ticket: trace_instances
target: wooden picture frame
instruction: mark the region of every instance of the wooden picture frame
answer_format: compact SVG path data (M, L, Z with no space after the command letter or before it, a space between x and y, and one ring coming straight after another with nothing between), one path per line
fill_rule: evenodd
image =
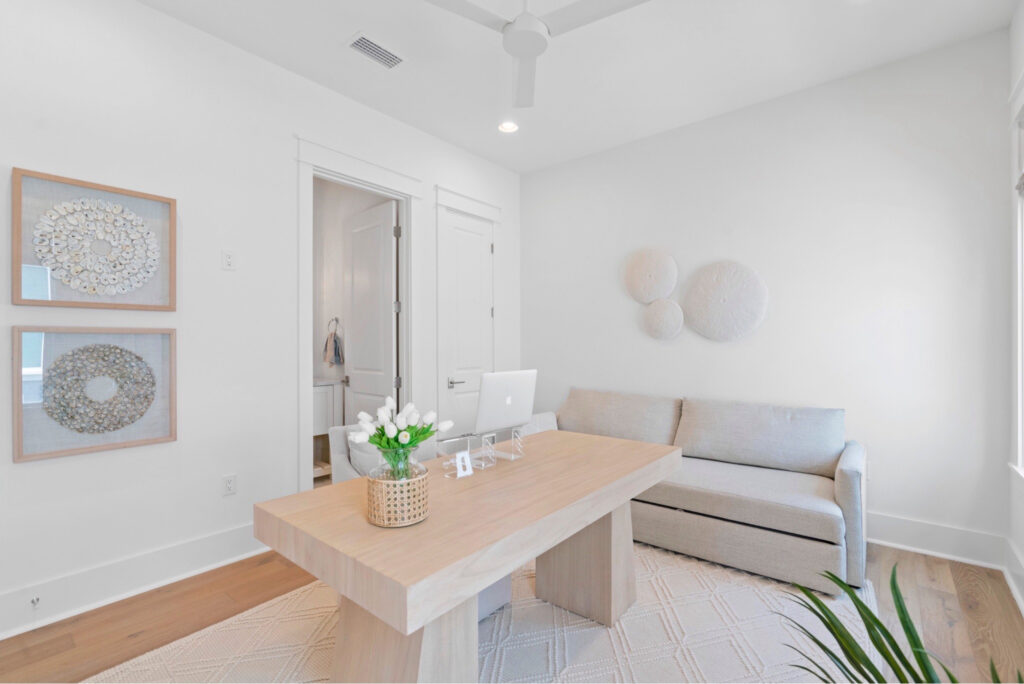
M171 198L17 168L12 170L12 304L17 305L167 311L176 310L176 201ZM56 264L51 268L42 264L38 249L57 250L56 243L36 245L34 234L51 219L46 216L58 209L58 204L68 204L84 196L100 203L115 203L123 213L141 221L140 225L114 228L123 244L125 238L120 231L137 230L153 236L134 246L112 246L104 239L95 240L98 250L101 245L124 256L128 263L124 265L111 257L113 268L121 267L116 274L94 273L87 265L85 275L72 273ZM46 281L47 298L26 296L23 270L26 266L46 270L39 276ZM119 278L117 282L96 283L82 282L82 278ZM158 262L153 272L148 271L147 257ZM127 291L89 292L90 287L106 290L127 289ZM128 268L142 269L130 275L120 270ZM38 194L26 197L26 186ZM102 257L95 257L96 261L108 266ZM62 224L61 230L74 229ZM81 252L86 253L90 247L82 247ZM64 240L63 250L70 249ZM154 247L148 254L143 250ZM84 217L76 213L77 220Z
M177 437L176 390L176 333L175 329L41 326L13 326L12 331L12 350L13 462L22 462L175 441ZM66 369L69 354L97 346L118 347L122 356L138 358L130 360L137 366L148 368L153 386L153 398L141 409L138 391L125 393L137 404L129 406L140 414L121 427L100 432L69 428L66 422L81 420L78 415L65 416L60 423L50 412L63 409L64 404L52 397L56 393L51 386L51 402L46 401L47 373L60 363ZM38 353L39 401L26 402L25 370L25 360L23 342L26 334L41 334ZM89 373L76 367L72 373L62 373L58 378L70 378L58 388L69 392L67 385L87 396L87 383L80 378ZM60 355L47 362L46 335L75 337L63 340L53 337L55 350L50 356ZM110 379L117 391L104 405L117 398L123 387L105 374L96 373L91 379ZM96 367L111 366L116 356L103 356ZM139 337L151 338L166 337L162 341L130 342ZM151 364L157 364L159 355L159 373L153 373ZM111 441L105 442L98 435L111 435ZM157 431L161 434L146 435L146 430ZM32 425L26 434L27 418ZM85 417L96 421L93 413ZM147 418L151 408L154 414ZM130 349L116 343L127 344Z

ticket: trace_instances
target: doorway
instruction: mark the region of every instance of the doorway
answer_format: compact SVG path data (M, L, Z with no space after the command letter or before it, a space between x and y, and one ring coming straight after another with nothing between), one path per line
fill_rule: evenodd
M374 413L388 395L402 399L402 298L404 258L400 246L402 201L382 193L316 175L312 189L312 300L313 487L332 482L328 432L331 427L356 424L359 411Z

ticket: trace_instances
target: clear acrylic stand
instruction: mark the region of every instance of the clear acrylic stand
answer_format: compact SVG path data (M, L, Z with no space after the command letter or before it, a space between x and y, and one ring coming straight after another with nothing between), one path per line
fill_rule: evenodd
M496 433L490 433L481 436L481 448L475 453L473 453L473 468L482 470L496 465L495 451L494 446L496 442Z
M512 451L495 451L494 454L497 458L502 458L503 460L514 461L520 459L524 454L524 452L522 428L514 428L512 431Z

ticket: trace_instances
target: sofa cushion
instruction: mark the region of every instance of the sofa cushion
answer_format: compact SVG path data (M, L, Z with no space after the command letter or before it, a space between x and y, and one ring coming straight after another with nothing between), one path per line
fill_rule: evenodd
M676 434L682 401L678 399L651 397L650 396L572 388L567 399L557 413L558 429L654 443L670 444Z
M674 443L682 448L682 455L832 477L845 444L844 410L840 409L796 408L737 402L684 399Z
M842 513L834 498L834 484L832 480L821 476L695 458L683 457L681 465L672 475L638 496L637 500L838 544L844 541L845 527Z

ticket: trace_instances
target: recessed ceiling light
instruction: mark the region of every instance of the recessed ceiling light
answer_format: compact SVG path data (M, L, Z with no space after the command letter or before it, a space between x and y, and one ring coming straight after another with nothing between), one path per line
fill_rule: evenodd
M499 131L506 133L513 133L517 131L520 127L513 121L509 120L501 123L498 127Z

